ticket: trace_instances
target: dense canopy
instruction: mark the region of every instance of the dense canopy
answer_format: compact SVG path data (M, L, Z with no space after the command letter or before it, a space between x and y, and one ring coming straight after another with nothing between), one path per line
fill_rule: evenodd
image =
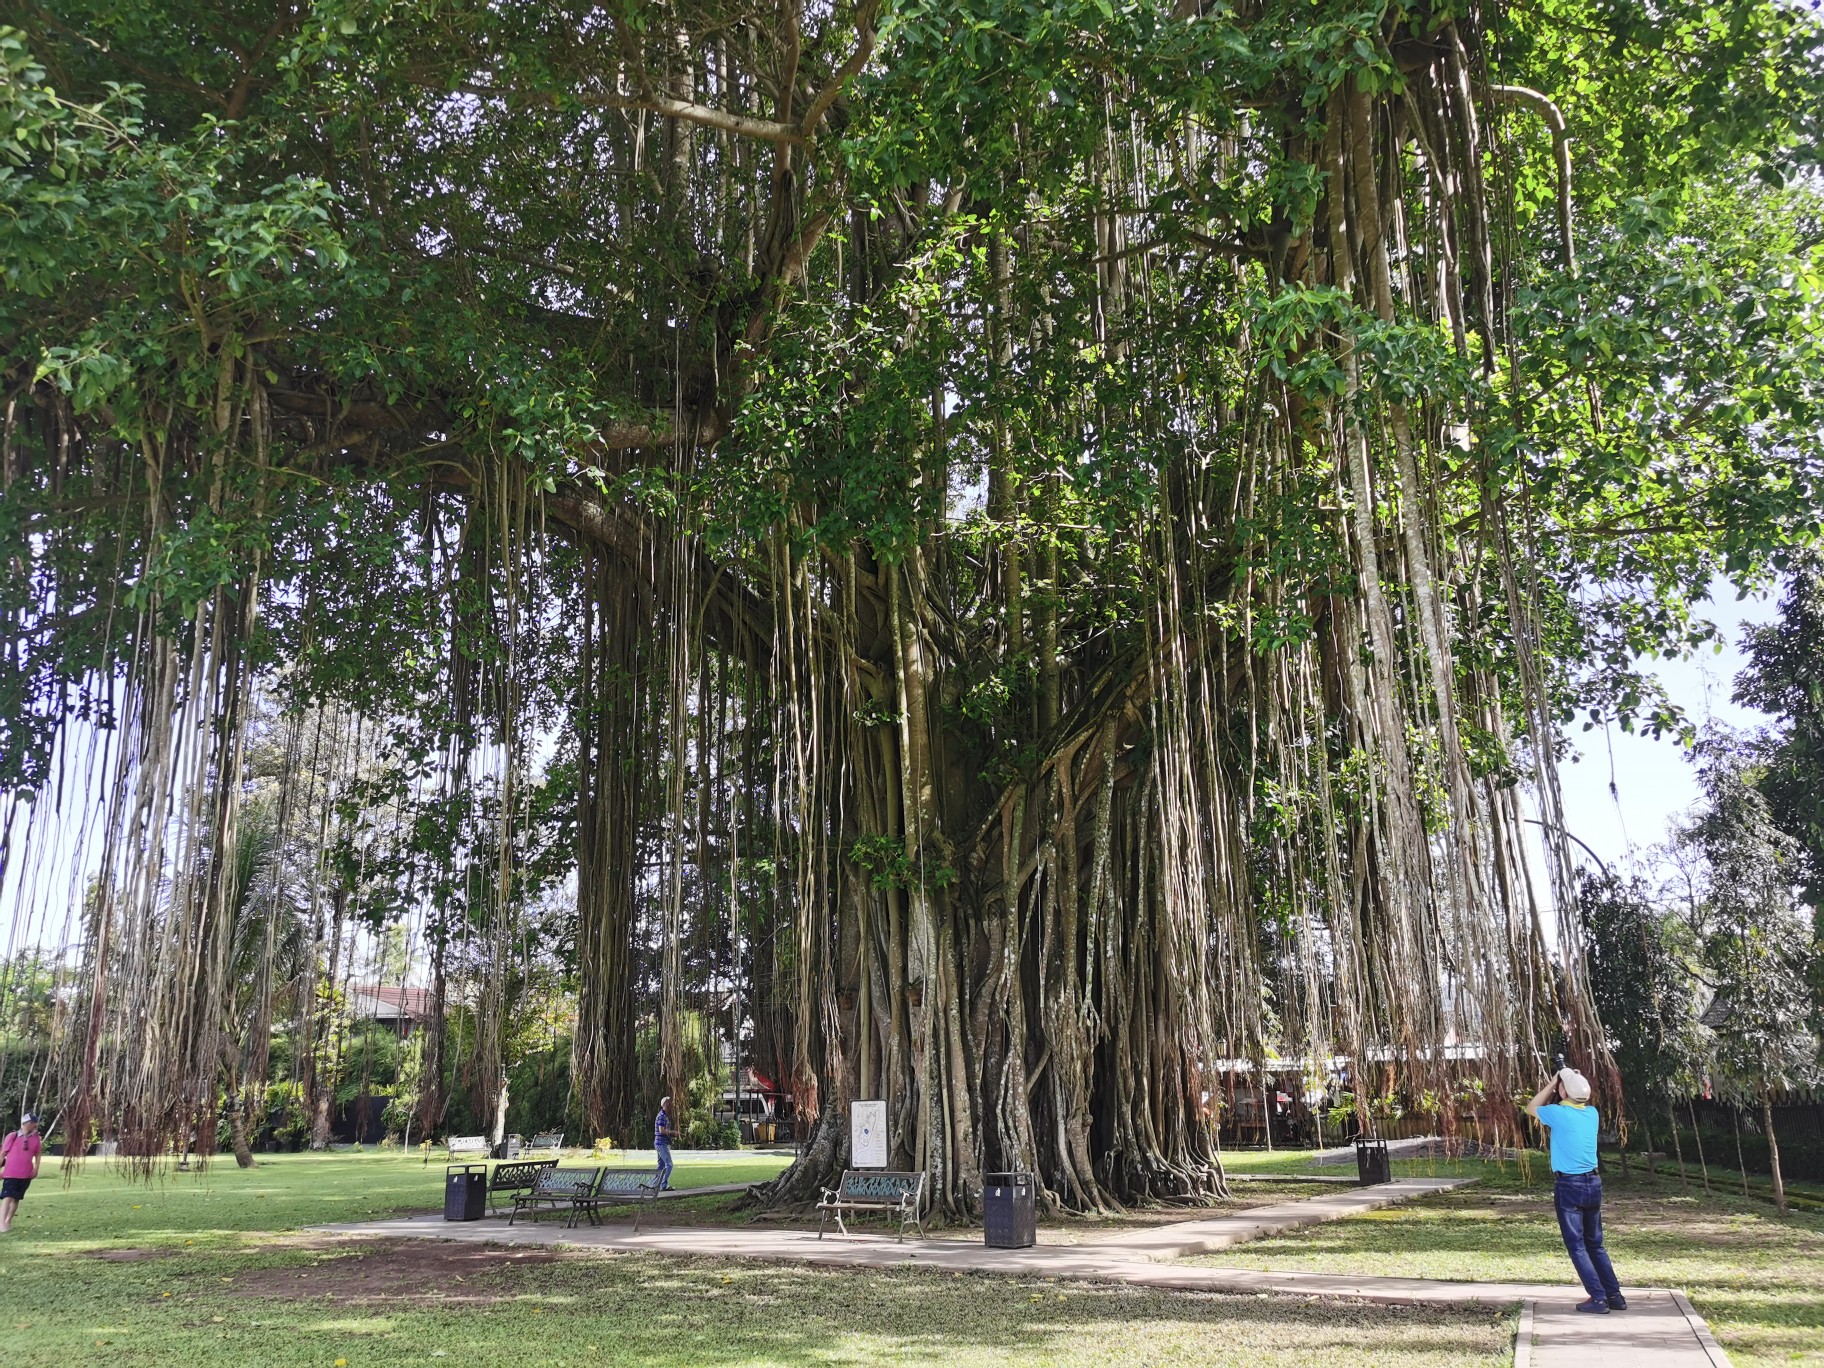
M1356 3L1352 0L895 0L566 4L536 0L27 0L0 33L0 370L7 400L0 482L0 787L11 796L0 881L25 889L36 848L80 843L87 895L19 905L82 955L61 1037L66 1117L155 1144L216 1120L219 1097L257 1084L286 975L335 975L345 927L409 924L434 1001L475 1005L472 1069L489 1097L503 1071L504 992L530 936L555 945L576 992L569 1085L594 1128L632 1133L640 1030L656 1026L661 1077L679 1079L697 1019L715 1016L820 1125L776 1195L790 1200L843 1160L847 1100L887 1098L894 1163L927 1169L946 1209L970 1207L986 1170L1033 1169L1052 1200L1077 1208L1219 1188L1212 1118L1249 1064L1341 1076L1364 1118L1402 1098L1457 1130L1511 1126L1515 1087L1558 1047L1607 1067L1573 928L1577 897L1557 797L1567 721L1681 727L1633 661L1704 637L1690 607L1718 574L1763 582L1824 534L1824 37L1812 10L1780 0ZM253 816L314 852L307 892L247 873ZM447 1099L434 1082L417 1119L438 1129Z

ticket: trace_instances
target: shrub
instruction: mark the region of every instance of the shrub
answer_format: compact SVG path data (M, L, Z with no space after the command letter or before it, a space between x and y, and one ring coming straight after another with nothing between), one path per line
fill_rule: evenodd
M722 1150L738 1148L740 1138L738 1124L732 1120L719 1121L706 1114L701 1114L685 1125L680 1139L682 1147L691 1149Z

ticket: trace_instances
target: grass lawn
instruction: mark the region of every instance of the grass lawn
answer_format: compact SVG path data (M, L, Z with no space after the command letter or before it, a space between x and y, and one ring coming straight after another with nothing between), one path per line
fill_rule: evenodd
M1623 1284L1659 1285L1685 1289L1738 1365L1789 1363L1824 1365L1824 1217L1799 1212L1782 1219L1770 1204L1722 1190L1704 1195L1693 1166L1689 1191L1663 1169L1656 1180L1638 1169L1625 1181L1613 1170L1605 1180L1605 1237ZM1551 1207L1549 1171L1540 1161L1524 1176L1517 1165L1436 1162L1395 1164L1396 1176L1442 1176L1467 1173L1483 1178L1479 1185L1190 1260L1186 1263L1278 1270L1287 1269L1463 1279L1574 1282Z
M231 1156L218 1156L203 1174L170 1173L147 1184L124 1178L100 1161L91 1161L86 1171L65 1188L55 1159L45 1158L44 1177L33 1186L13 1231L40 1248L115 1242L210 1243L244 1232L281 1232L309 1225L368 1219L405 1212L441 1209L445 1168L440 1160L426 1166L420 1156L373 1150L366 1153L263 1155L253 1170L238 1170ZM780 1155L731 1153L725 1158L679 1161L672 1182L677 1187L764 1181L790 1162ZM629 1167L651 1166L652 1154L635 1151L624 1160ZM607 1162L567 1156L565 1166Z
M670 1365L941 1363L948 1365L1336 1364L1421 1368L1509 1364L1514 1316L1480 1310L1378 1308L1286 1299L1169 1293L1021 1279L801 1268L404 1241L341 1242L294 1233L300 1226L438 1206L443 1170L411 1156L271 1156L250 1172L219 1163L205 1176L173 1175L146 1187L94 1166L66 1189L53 1170L32 1190L12 1234L0 1239L0 1339L9 1365L305 1366L646 1364ZM777 1169L782 1159L758 1155L678 1163L678 1185L756 1180Z

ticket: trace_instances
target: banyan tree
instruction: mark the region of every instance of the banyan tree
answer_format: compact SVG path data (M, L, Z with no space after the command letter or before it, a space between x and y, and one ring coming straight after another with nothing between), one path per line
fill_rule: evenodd
M500 1075L499 994L535 891L563 890L577 1003L570 1085L601 1134L633 1133L636 1031L656 1022L661 1070L679 1070L705 973L721 982L749 1054L791 1087L811 1141L772 1196L793 1201L845 1159L847 1102L884 1097L894 1165L924 1168L944 1209L967 1210L986 1170L1033 1169L1052 1201L1077 1209L1217 1191L1224 1080L1249 1067L1347 1071L1357 1106L1426 1098L1445 1128L1510 1132L1515 1092L1557 1048L1604 1067L1573 926L1572 859L1557 800L1569 717L1674 725L1631 669L1635 652L1700 637L1685 606L1720 569L1752 580L1818 527L1817 27L1788 4L1053 3L929 0L498 4L453 0L68 0L1 33L5 402L0 776L11 802L0 866L15 926L70 946L60 1069L66 1125L104 1125L146 1153L214 1119L257 1063L287 974L339 971L279 966L278 946L341 945L345 923L410 923L416 976L440 1005L469 984L481 1074ZM311 890L282 897L245 871L254 732L282 796L260 819L315 855Z

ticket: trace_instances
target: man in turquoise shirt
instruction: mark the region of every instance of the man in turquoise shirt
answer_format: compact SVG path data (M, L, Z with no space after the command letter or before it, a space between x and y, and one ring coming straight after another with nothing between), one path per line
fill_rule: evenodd
M1602 1314L1628 1308L1604 1245L1601 1217L1602 1190L1597 1159L1599 1111L1590 1104L1591 1089L1588 1080L1575 1069L1563 1068L1526 1104L1526 1112L1549 1129L1550 1158L1555 1177L1554 1201L1563 1241L1589 1298L1576 1307L1581 1312Z

